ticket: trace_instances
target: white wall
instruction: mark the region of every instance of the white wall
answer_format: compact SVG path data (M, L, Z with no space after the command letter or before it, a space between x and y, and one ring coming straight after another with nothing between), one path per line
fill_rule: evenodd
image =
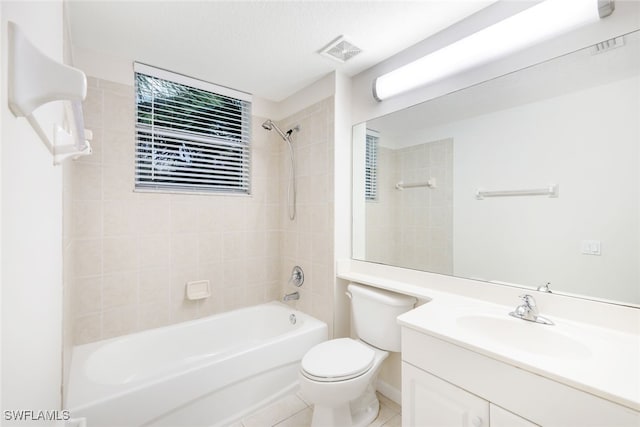
M2 2L0 6L2 21L2 98L0 103L2 126L1 134L2 156L1 182L2 224L2 410L22 409L51 410L60 408L62 299L62 168L52 166L52 157L31 127L23 118L15 118L8 109L6 85L7 49L7 20L16 22L35 45L52 58L62 61L63 26L61 1L44 2ZM42 108L38 117L45 129L52 129L52 123L59 122L62 117L62 105L51 104Z

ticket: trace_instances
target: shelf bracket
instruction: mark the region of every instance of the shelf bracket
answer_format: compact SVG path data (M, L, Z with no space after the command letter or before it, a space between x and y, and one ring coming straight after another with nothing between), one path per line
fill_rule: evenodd
M76 157L91 154L90 140L91 133L85 131L81 101L86 97L87 87L86 76L82 71L53 60L45 55L28 40L18 25L13 22L8 22L8 55L9 59L8 76L8 98L9 108L15 117L24 117L33 128L53 156L55 165L70 157ZM71 108L65 108L68 129L64 129L60 124L54 124L53 141L49 138L33 114L39 106L53 101L67 101Z

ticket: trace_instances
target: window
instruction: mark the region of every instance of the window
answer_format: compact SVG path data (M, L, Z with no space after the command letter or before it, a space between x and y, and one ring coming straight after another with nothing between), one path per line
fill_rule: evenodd
M380 137L378 132L367 128L366 140L365 167L365 200L370 201L376 201L378 196L377 191L377 150Z
M250 162L251 96L247 94L141 64L135 62L136 127L135 189L186 192L227 192L248 194L250 190L249 166Z

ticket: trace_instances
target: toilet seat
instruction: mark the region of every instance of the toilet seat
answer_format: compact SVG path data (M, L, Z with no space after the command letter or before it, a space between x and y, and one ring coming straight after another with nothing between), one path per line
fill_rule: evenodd
M341 338L324 342L317 345L307 352L303 358L301 364L301 371L304 376L315 381L324 382L334 382L343 381L357 377L365 373L373 366L375 357L375 351L367 346L355 340L348 338Z

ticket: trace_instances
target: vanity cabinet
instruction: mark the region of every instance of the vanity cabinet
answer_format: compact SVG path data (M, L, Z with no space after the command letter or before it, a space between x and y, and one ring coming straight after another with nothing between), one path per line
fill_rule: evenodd
M405 426L436 426L459 427L536 427L536 425L477 396L447 382L404 361L402 365L403 379L403 398L402 407L408 409L403 411L403 422Z
M500 407L490 403L490 423L491 427L536 427L537 425L504 409Z
M402 409L403 425L407 427L453 427L457 426L474 427L531 427L535 426L554 427L578 426L585 427L638 427L640 423L640 412L537 374L528 371L464 347L404 326L402 332Z
M489 414L489 406L488 402L403 361L402 366L402 383L403 387L402 394L403 398L402 407L408 410L403 412L403 424L407 426L439 426L462 427L479 427L488 426Z

